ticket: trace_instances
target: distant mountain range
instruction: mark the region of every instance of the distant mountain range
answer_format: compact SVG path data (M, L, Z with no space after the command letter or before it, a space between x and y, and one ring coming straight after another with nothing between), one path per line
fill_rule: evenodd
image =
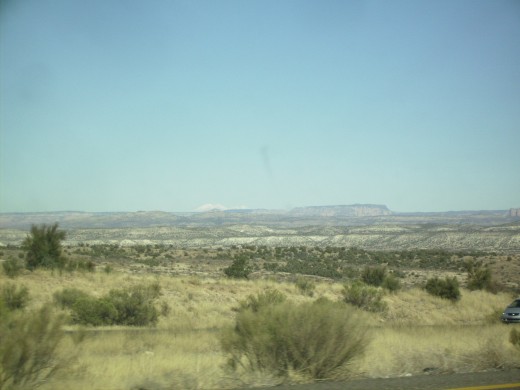
M520 214L517 209L505 210L461 211L414 213L403 213L393 212L384 205L362 204L340 205L299 207L289 210L279 210L259 209L213 210L189 213L153 211L123 212L80 212L74 211L27 213L0 213L0 229L21 229L28 230L32 224L52 223L58 222L62 228L70 229L83 228L118 228L172 226L191 226L196 227L244 224L272 226L302 226L319 225L356 226L382 224L422 224L427 223L492 225L520 222Z

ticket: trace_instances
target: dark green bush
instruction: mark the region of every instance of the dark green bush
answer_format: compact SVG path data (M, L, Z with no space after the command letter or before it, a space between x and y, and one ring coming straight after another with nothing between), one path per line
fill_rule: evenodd
M382 285L385 278L387 274L387 269L383 266L368 266L363 269L361 276L361 280L366 284L378 287Z
M247 257L242 255L236 257L233 262L230 266L224 269L224 273L231 278L239 278L237 279L243 278L247 279L252 271L251 267L249 265L249 261Z
M384 291L380 288L373 286L367 285L359 281L357 281L349 285L345 285L343 292L345 302L353 305L366 311L375 312L382 312L386 310L386 303L382 299L384 295Z
M29 291L27 287L23 286L19 287L13 284L7 284L2 287L1 294L1 299L4 303L5 307L9 310L14 310L21 309L25 307L29 301Z
M432 295L436 296L453 301L457 301L460 297L460 293L459 284L455 277L451 278L447 277L443 280L436 277L428 279L428 280L425 286L425 290Z
M3 262L2 266L5 274L10 278L14 278L19 275L23 267L19 260L16 259L11 257L7 260Z
M26 267L31 270L38 267L51 268L62 268L66 265L66 260L62 253L62 247L61 243L65 238L65 232L58 230L58 225L56 222L53 226L48 226L44 224L40 226L32 225L29 236L27 236L22 245L26 252Z
M64 336L62 329L63 321L62 317L54 315L49 307L45 307L36 312L19 315L12 314L8 315L0 315L0 389L32 389L42 384L59 369L63 367L65 362L59 360L57 349Z
M76 300L72 307L72 322L83 325L91 325L96 326L118 324L118 311L112 302L105 298L82 297Z
M296 304L287 301L261 307L258 311L242 310L237 314L236 325L222 335L221 342L224 352L230 356L229 363L232 369L241 366L254 371L264 371L280 376L288 376L293 371L313 379L330 379L344 376L347 372L347 364L353 359L361 355L367 345L366 326L355 309L340 303L321 299L313 303Z

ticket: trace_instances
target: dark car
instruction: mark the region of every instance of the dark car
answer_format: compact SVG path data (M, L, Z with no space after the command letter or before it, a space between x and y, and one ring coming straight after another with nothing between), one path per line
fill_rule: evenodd
M504 311L501 317L502 322L507 323L520 323L520 298L518 298L509 305Z

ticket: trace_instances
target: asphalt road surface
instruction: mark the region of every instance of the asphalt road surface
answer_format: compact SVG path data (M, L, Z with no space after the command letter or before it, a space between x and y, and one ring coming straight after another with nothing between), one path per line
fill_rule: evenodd
M381 379L369 379L355 380L340 382L326 382L298 385L283 385L270 388L276 390L384 390L456 390L491 390L495 389L520 390L520 368L511 370L439 375L423 375L408 377Z

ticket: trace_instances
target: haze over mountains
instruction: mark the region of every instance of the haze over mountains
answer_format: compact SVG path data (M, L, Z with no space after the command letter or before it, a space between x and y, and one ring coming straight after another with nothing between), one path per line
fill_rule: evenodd
M499 210L402 213L391 211L386 205L362 204L348 205L317 206L299 207L288 210L248 209L214 209L192 213L180 212L146 211L130 212L88 212L74 211L11 213L0 213L0 228L29 229L32 224L52 223L58 222L62 228L118 228L164 226L216 226L238 224L254 224L282 226L330 225L347 226L385 224L408 224L424 223L493 225L514 222L520 220L518 209Z
M26 236L32 224L50 224L56 222L67 232L66 245L90 244L95 245L169 245L188 248L203 247L223 247L235 245L278 246L340 246L384 250L392 250L418 248L426 249L473 250L510 252L520 252L520 219L515 209L484 211L455 211L440 213L394 213L384 205L356 204L349 205L301 207L286 211L257 209L213 210L204 212L180 213L153 211L129 212L103 212L97 213L68 211L49 213L0 213L0 245L19 245Z

